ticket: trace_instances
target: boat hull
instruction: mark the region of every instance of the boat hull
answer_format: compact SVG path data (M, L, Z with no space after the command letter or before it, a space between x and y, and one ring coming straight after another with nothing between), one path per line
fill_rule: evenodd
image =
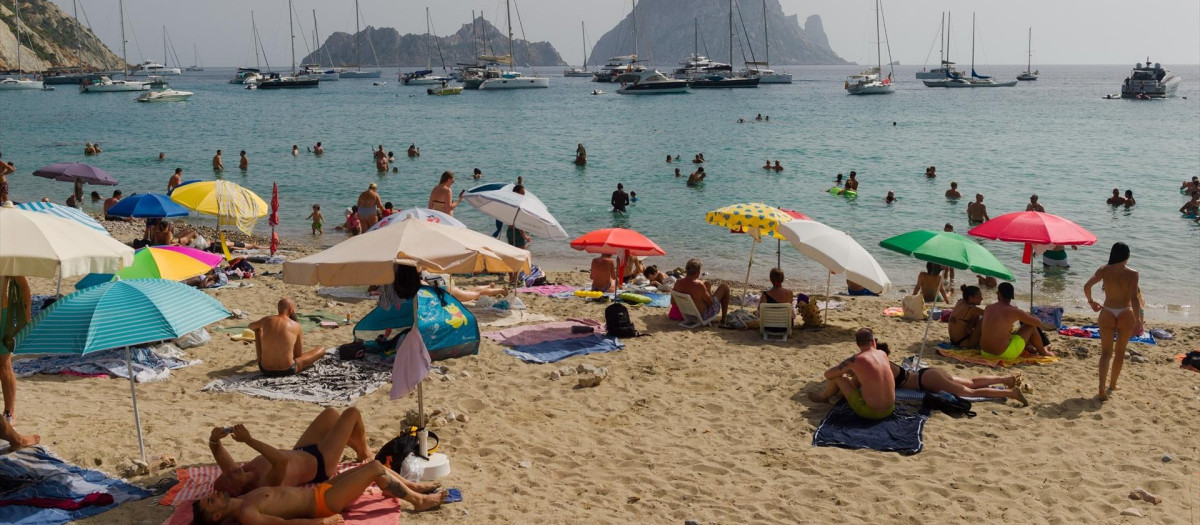
M160 69L156 68L151 70L138 70L130 72L130 76L179 76L183 74L179 68L162 68Z
M151 91L143 94L137 97L135 101L142 102L178 102L187 100L194 94L191 92L170 90L172 91L162 92Z
M589 78L593 77L593 72L589 71L577 70L564 70L563 77L572 78Z
M948 82L943 85L943 87L950 88L980 88L1003 87L1012 87L1016 85L1018 81L1014 80L1007 82L983 82L977 81L955 82Z
M756 78L759 78L761 84L789 84L793 83L793 78L791 74L787 73L775 73L771 74L756 75Z
M17 80L7 81L7 78L5 82L0 82L0 90L41 90L45 87L43 81L29 80Z
M1121 94L1121 98L1137 99L1140 94L1150 98L1166 98L1175 96L1178 86L1182 82L1181 78L1171 73L1161 81L1131 81L1122 85Z
M914 77L919 80L941 80L947 77L945 69L936 69L934 70L917 72Z
M846 89L849 95L882 95L894 93L894 84L871 83L871 84L858 86L854 85L848 86Z
M75 75L57 75L42 78L45 85L78 85L82 82L84 75L73 74Z
M696 80L688 81L688 85L692 88L697 89L745 88L757 88L760 82L759 78L755 77L753 78L724 78L717 80L700 79Z
M463 86L446 86L448 87L429 88L426 90L428 95L444 96L461 94L463 90Z
M681 86L672 85L668 86L640 87L636 85L619 88L617 92L624 95L646 95L675 94L688 93L690 89L686 82L680 82Z
M531 77L505 78L504 77L484 80L478 89L485 90L518 89L527 89L548 88L549 83L549 79L545 77Z
M342 71L339 76L343 79L374 78L381 78L381 71Z
M1030 73L1023 73L1017 76L1017 81L1034 81L1038 80L1038 75Z
M129 92L145 91L150 89L150 84L145 82L132 82L116 81L111 84L102 84L80 85L80 93L87 93Z
M270 80L259 82L256 89L286 89L309 88L315 88L319 86L319 79L315 78L309 79Z

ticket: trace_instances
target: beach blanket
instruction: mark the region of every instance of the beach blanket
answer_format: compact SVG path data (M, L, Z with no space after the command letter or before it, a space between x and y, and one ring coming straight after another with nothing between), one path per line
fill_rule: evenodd
M671 305L671 295L668 293L644 292L640 294L652 299L650 303L646 303L646 306L662 308L669 308Z
M323 329L320 325L322 321L338 323L340 326L345 320L345 315L339 316L323 310L319 310L309 313L297 313L296 318L297 322L301 325L303 331L306 333ZM231 325L213 328L216 331L231 334L241 334L250 324L243 324Z
M566 292L573 292L578 288L567 285L547 284L538 286L519 288L514 291L517 293L534 293L540 295L549 297Z
M903 307L888 307L883 310L882 315L889 317L903 317Z
M912 389L897 389L895 392L897 402L923 403L926 393L925 391ZM1005 398L968 397L958 396L962 399L972 402L986 402L988 401L1003 402Z
M604 334L604 328L600 322L590 319L569 319L566 321L552 322L533 325L524 325L496 331L481 333L482 337L490 339L501 345L513 347L521 345L531 345L549 341L583 337L597 333ZM587 326L593 328L594 333L572 333L572 328L576 326Z
M488 327L501 328L526 323L553 321L557 318L524 310L499 310L492 308L485 308L468 306L469 311L474 314L480 327Z
M893 414L887 418L880 420L870 420L858 417L844 400L833 407L818 427L813 438L813 446L837 447L851 449L870 449L885 452L898 452L905 455L917 454L923 447L922 437L923 426L930 412L905 405L897 405Z
M341 361L334 351L297 375L268 379L258 372L237 375L212 381L203 387L204 392L237 392L266 399L300 401L326 405L350 405L357 399L378 389L390 381L392 372L387 364L368 360Z
M37 374L82 376L83 377L115 377L128 379L129 375L125 359L125 349L114 349L82 355L70 354L59 354L13 361L13 368L17 377L27 377ZM170 342L154 347L141 347L130 349L131 361L133 368L135 381L141 383L161 381L169 378L170 371L201 363L201 360L189 360L184 352Z
M1083 327L1073 326L1067 326L1059 329L1058 333L1063 336L1076 337L1095 339L1100 339L1100 334L1099 327L1095 325L1088 325ZM1149 332L1144 330L1141 334L1135 335L1130 338L1130 342L1145 344L1156 345L1156 341L1153 335Z
M159 505L167 505L189 503L194 500L200 499L212 493L214 483L221 473L219 465L199 465L190 467L176 469L175 473L178 483L170 488L158 501ZM340 463L338 467L338 473L356 467L358 463Z
M318 296L351 302L357 302L367 300L378 300L378 293L368 293L368 286L348 286L346 287L328 287L320 288L316 291Z
M984 365L992 367L1010 367L1019 364L1033 364L1040 365L1056 363L1059 361L1059 357L1043 356L1023 356L1011 361L1006 361L998 359L985 357L977 349L971 350L956 350L948 343L940 343L938 346L938 353L949 358L964 362Z
M126 502L143 499L152 495L150 491L110 477L103 473L66 463L42 446L35 446L0 456L0 523L19 525L31 525L60 524L100 514Z
M624 344L617 339L596 334L592 334L586 337L547 341L538 344L518 346L504 350L506 353L529 363L550 363L557 362L572 356L594 353L606 353L624 348Z

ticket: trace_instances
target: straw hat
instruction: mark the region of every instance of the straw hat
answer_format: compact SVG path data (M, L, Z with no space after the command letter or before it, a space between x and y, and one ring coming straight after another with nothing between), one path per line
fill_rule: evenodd
M236 341L251 342L255 341L255 332L252 330L247 328L239 335L232 335L231 339Z

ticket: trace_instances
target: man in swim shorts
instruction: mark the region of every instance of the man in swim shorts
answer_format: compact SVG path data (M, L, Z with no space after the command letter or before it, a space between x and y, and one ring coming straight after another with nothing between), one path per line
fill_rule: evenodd
M251 323L248 328L255 333L256 360L260 371L265 377L281 377L293 375L302 371L310 366L325 355L325 348L320 346L305 353L302 340L302 327L295 320L295 305L290 299L282 298L277 305L278 315L268 316Z
M855 339L859 352L824 372L824 376L846 400L850 407L859 417L875 420L887 418L893 413L895 405L895 379L890 366L887 354L876 347L877 342L872 331L868 328L861 328L856 333ZM809 396L813 399L821 401L828 400L833 394L833 388L826 388L826 394Z
M12 360L16 336L31 320L32 301L30 288L27 279L21 276L0 276L0 389L3 395L3 413L1 417L11 423L15 413L16 393L16 378L12 364Z
M613 292L616 286L617 270L616 264L611 254L601 254L592 260L590 271L592 282L591 291Z
M367 190L360 194L357 201L357 213L361 223L363 233L372 227L378 220L378 213L383 207L380 196L377 192L377 184L370 183Z
M617 188L611 195L610 202L613 208L612 212L626 213L626 208L630 202L629 194L624 191L624 187L622 183L618 183Z
M692 298L696 307L701 313L703 319L712 319L719 310L721 316L721 323L725 324L731 292L727 284L720 284L714 291L711 284L700 280L702 264L699 259L690 259L685 266L685 276L676 281L672 291L689 294Z
M983 203L984 196L980 193L977 193L975 197L975 201L967 205L967 213L969 220L972 224L981 223L991 219L990 218L987 213L986 207Z
M256 489L241 497L232 497L226 492L216 491L192 504L194 523L201 525L216 525L232 517L236 522L248 525L283 523L298 523L332 525L345 523L340 512L361 496L372 483L379 486L384 495L410 502L417 512L435 509L441 506L446 496L446 492L421 493L410 487L408 482L375 459L310 488L290 487L264 487Z
M997 289L998 301L985 308L980 327L982 333L980 343L981 353L984 357L1009 361L1015 360L1023 354L1027 346L1032 346L1038 355L1054 356L1045 346L1037 329L1040 324L1040 319L1010 304L1016 293L1011 283L1005 282L999 284ZM1014 333L1012 325L1020 321L1020 326Z

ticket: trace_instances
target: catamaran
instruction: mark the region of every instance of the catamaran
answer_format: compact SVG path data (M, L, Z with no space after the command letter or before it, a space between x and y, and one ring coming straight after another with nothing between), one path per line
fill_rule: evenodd
M763 0L763 14L764 30L765 56L763 61L751 61L746 63L746 68L741 74L742 76L759 78L761 84L791 84L793 80L791 73L778 73L769 68L769 51L768 20L766 0Z
M382 72L378 69L374 70L362 71L361 66L360 24L361 16L359 13L359 5L358 0L355 0L356 25L355 42L355 71L343 70L339 77L345 79L370 78L380 78ZM378 67L378 59L373 46L373 42L369 39L368 42L375 60L376 67Z
M40 80L36 80L23 76L23 71L21 59L21 29L22 23L20 17L19 2L14 1L16 22L17 49L16 54L16 78L6 78L0 81L0 90L39 90L44 89L44 83Z
M586 29L583 22L581 20L581 29L583 48L583 60L581 68L576 68L574 67L564 70L563 75L565 77L572 77L587 78L592 77L593 73L587 69L587 48Z
M880 31L882 15L882 8L880 0L876 0L876 23L877 65L869 68L863 72L852 76L845 82L845 88L849 95L889 94L894 92L893 72L891 71L892 63L889 44L889 75L881 80L882 64L882 40Z
M508 59L509 70L502 72L498 78L487 78L479 85L479 89L484 90L518 89L541 88L548 88L549 81L548 77L525 76L513 68L513 57L515 57L513 49L513 29L511 23L511 0L506 0L506 6L509 50Z
M1040 72L1036 70L1032 70L1031 65L1031 28L1029 28L1027 54L1027 66L1026 70L1017 76L1017 80L1022 81L1037 81Z
M81 93L122 92L150 90L150 82L143 82L126 80L129 76L125 33L123 0L118 0L121 26L122 48L122 70L126 79L114 80L105 75L92 75L84 78L79 88Z

